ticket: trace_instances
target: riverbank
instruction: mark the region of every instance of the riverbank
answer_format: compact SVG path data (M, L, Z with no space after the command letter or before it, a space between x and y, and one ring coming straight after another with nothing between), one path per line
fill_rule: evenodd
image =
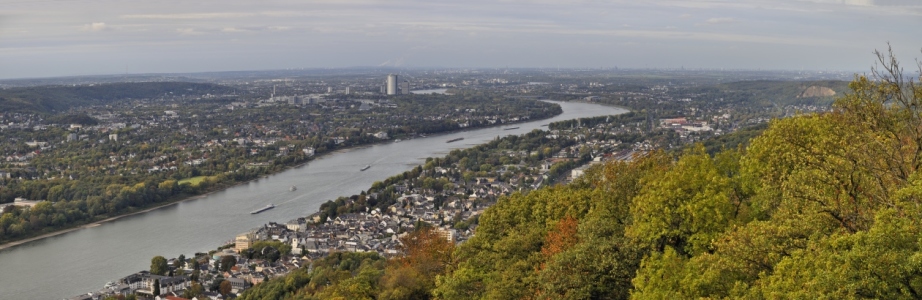
M25 244L43 239L60 235L83 229L94 227L123 218L148 212L184 202L203 198L215 193L240 185L248 183L260 178L255 178L245 181L236 183L226 186L219 187L206 193L192 196L183 197L176 200L149 207L136 211L111 217L81 225L56 231L25 239L8 242L0 245L0 251L9 248Z
M28 243L39 240L64 234L78 230L89 228L101 225L101 224L117 220L121 218L144 213L186 201L207 196L207 194L187 198L173 202L167 203L149 208L130 213L112 217L75 227L64 229L57 231L40 235L35 237L9 242L4 244L0 244L0 250Z

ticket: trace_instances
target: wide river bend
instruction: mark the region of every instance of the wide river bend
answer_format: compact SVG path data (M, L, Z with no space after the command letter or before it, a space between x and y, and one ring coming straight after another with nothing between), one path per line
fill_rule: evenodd
M563 107L563 113L554 118L504 126L466 131L344 150L317 158L306 165L210 194L201 198L177 203L145 213L126 217L94 227L82 229L0 250L0 299L61 299L100 289L105 283L149 268L152 256L176 257L181 254L190 256L196 252L207 252L234 238L238 234L270 222L284 222L316 212L324 201L358 193L370 187L372 183L403 172L423 163L427 157L440 157L457 148L465 148L484 143L498 136L526 133L554 121L626 113L625 109L584 103L555 102ZM254 216L250 212L271 203L277 207ZM456 137L465 139L451 143L445 142ZM372 166L367 171L360 171L366 164ZM297 191L289 191L290 186L297 186ZM513 126L519 129L504 130Z

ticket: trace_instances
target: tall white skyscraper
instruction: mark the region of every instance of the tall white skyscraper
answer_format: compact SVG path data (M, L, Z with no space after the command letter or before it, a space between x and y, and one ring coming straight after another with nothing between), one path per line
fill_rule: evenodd
M388 95L397 95L398 93L398 76L395 74L390 74L387 76L386 93Z

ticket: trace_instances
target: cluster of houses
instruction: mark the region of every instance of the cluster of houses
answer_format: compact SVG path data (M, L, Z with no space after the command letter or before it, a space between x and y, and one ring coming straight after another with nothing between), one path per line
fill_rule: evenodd
M498 195L511 193L510 185L495 182L492 178L478 178L470 187L474 193L468 197L449 196L437 207L434 194L429 190L400 197L395 204L385 209L375 209L360 213L347 213L319 222L319 214L293 220L283 224L272 222L237 236L234 241L234 247L217 251L199 265L200 281L203 286L210 286L219 278L229 281L232 285L231 297L264 280L284 275L332 252L377 252L383 256L390 257L398 254L400 245L399 238L403 232L411 231L422 222L435 225L441 237L453 242L461 242L472 237L474 226L463 229L452 228L452 222L458 220L468 220L482 213L484 209L493 203ZM101 290L68 298L76 300L97 300L116 295L150 295L156 299L181 299L184 290L193 284L190 275L195 271L189 262L180 267L175 259L170 259L171 276L154 275L147 271L135 273L105 285ZM248 259L244 252L260 241L273 241L285 243L291 246L291 254L286 253L276 262L260 259ZM237 263L226 272L220 271L214 263L225 256L233 256ZM229 299L219 293L206 291L203 299ZM153 296L155 284L159 284L159 295ZM401 190L408 193L418 191L401 186ZM460 192L460 189L443 192L447 194Z
M456 220L468 220L482 213L484 209L495 201L495 196L510 193L510 188L499 184L493 185L483 178L483 184L469 197L450 196L445 199L440 207L436 206L435 195L410 194L400 197L395 204L385 209L368 209L367 212L342 214L320 221L320 213L290 221L285 224L269 223L260 228L238 235L235 239L235 251L242 252L258 241L272 240L291 244L292 253L311 260L323 257L332 252L376 252L383 256L393 256L398 254L400 245L399 238L403 232L413 231L422 221L435 226L440 235L450 241L461 242L469 238L473 233L473 227L461 229L452 228Z
M712 131L713 129L709 126L707 121L691 121L684 117L679 118L663 119L661 121L661 127L674 130L680 134L680 136L684 136L691 132Z
M108 283L99 291L83 294L65 299L69 300L98 300L113 296L146 295L151 299L170 299L181 300L186 290L192 286L194 281L190 275L197 271L200 279L196 282L203 287L202 294L192 299L203 300L207 299L214 300L233 299L238 294L250 287L271 278L282 276L300 267L305 263L300 256L287 256L275 262L271 262L265 259L249 259L233 249L229 248L214 252L209 256L200 256L195 258L200 264L185 263L181 265L177 259L171 259L167 262L170 269L169 275L159 275L153 274L148 271L141 271ZM229 283L231 290L225 295L207 288L222 280ZM224 256L234 257L236 264L223 272L218 266ZM197 265L197 269L192 268Z

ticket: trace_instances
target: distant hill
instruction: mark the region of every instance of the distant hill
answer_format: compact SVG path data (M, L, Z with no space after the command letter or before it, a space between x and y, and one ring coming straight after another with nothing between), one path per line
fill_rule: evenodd
M848 82L842 81L831 81L745 81L722 84L717 85L717 88L723 91L740 96L740 100L751 101L753 100L781 106L788 105L800 105L804 104L813 105L828 105L833 102L834 96L844 94L848 89Z
M66 124L94 125L96 125L99 123L97 119L93 118L86 114L61 114L53 116L46 119L47 123Z
M185 95L224 94L230 92L231 88L215 84L180 82L146 82L142 83L117 83L75 86L46 86L0 89L0 111L9 112L26 112L46 114L52 114L64 111L74 107L105 104L124 100L154 98L166 95Z

